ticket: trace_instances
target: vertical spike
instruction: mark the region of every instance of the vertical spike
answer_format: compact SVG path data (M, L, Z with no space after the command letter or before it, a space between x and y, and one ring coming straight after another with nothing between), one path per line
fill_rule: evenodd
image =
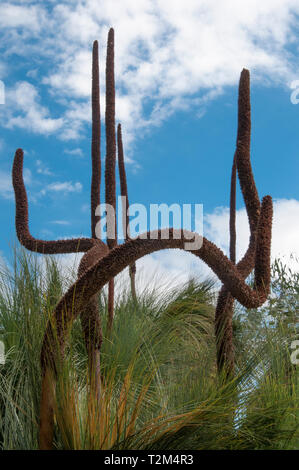
M129 228L128 221L129 223L128 212L129 204L127 186L126 175L124 161L123 145L122 138L121 124L118 124L117 131L117 141L118 159L118 163L120 182L121 196L125 198L125 207L122 209L125 211L125 215L123 218L123 233L126 241L130 236L129 232Z
M91 147L92 159L92 169L91 192L91 226L92 238L96 238L95 229L97 223L99 219L99 217L95 215L96 208L100 203L101 168L100 145L101 132L100 113L100 99L99 76L98 42L99 41L94 41L93 45L92 62L92 143Z
M115 175L116 148L115 127L115 90L114 67L114 31L111 27L108 34L106 66L106 110L105 115L106 137L106 151L105 174L105 202L114 208L114 214L116 210L116 198ZM114 279L111 279L108 288L108 329L109 331L112 327L114 312ZM115 218L115 237L111 238L107 237L107 243L110 250L115 247L117 243L116 218ZM112 222L107 220L108 224Z
M91 203L91 234L92 238L96 238L95 230L99 217L95 215L96 208L100 203L101 169L100 143L101 135L100 108L99 60L98 41L94 41L93 45L92 60L92 143L91 147L92 159ZM98 295L95 295L87 304L85 308L81 313L81 323L84 335L88 358L90 381L94 388L95 395L99 398L100 394L100 350L102 339L102 331L99 313ZM99 254L97 245L81 259L80 267L86 263L86 258L91 265L90 259L92 253L92 260ZM83 273L79 268L78 277Z
M112 206L116 210L116 198L115 175L116 151L115 122L115 92L114 69L114 31L112 27L108 34L106 69L106 112L105 116L106 134L106 151L105 174L105 179L106 203ZM107 239L108 248L112 249L116 244L116 229L115 232L115 237Z

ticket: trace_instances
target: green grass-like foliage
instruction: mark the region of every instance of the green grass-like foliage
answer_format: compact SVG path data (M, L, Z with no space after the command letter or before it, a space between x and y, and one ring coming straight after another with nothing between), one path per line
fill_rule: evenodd
M257 311L241 310L234 320L236 357L236 376L228 381L216 374L216 353L213 322L216 287L211 281L200 282L194 280L180 287L147 291L138 296L138 302L133 300L130 293L123 290L117 298L113 331L109 334L105 329L107 314L107 300L103 291L100 297L100 310L104 327L104 339L101 352L102 394L99 402L94 399L89 389L86 351L79 321L74 323L65 360L58 374L55 420L55 447L59 449L200 449L295 449L299 447L298 423L298 366L292 366L290 360L290 344L294 336L295 323L272 321L275 306L271 302L271 317L269 321L266 307ZM41 345L47 321L68 282L74 280L74 274L62 277L57 259L40 257L21 250L15 253L12 268L1 267L0 284L0 339L5 343L6 363L0 366L0 449L37 449L41 375L39 361ZM283 298L283 282L281 282L279 309ZM291 309L289 291L287 308Z

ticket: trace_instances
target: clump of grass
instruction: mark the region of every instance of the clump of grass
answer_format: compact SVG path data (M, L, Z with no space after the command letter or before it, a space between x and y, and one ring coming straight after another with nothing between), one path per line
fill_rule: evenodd
M69 340L69 347L58 375L55 409L55 447L59 449L292 449L298 448L298 369L290 363L290 329L287 322L268 322L265 309L256 312L242 310L235 320L236 376L228 380L217 373L214 333L214 310L215 286L210 282L193 281L158 294L149 290L138 296L138 301L124 291L117 298L113 329L110 334L107 330L107 299L102 291L99 301L104 337L101 355L101 397L99 402L94 398L89 380L86 352L80 324L75 321ZM0 444L2 449L38 449L38 429L41 373L40 368L40 350L46 322L65 288L66 278L62 276L56 258L41 263L39 256L17 251L11 269L3 267L0 276L0 324L6 352L6 363L0 366Z

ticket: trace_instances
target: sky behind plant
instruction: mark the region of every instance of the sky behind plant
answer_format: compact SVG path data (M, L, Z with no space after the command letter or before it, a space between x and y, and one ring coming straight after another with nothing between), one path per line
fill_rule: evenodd
M0 243L1 255L6 258L15 239L14 216L15 207L10 175L15 148L22 147L25 152L25 177L30 203L30 225L33 235L46 240L80 235L90 236L90 218L89 209L91 168L90 149L91 119L90 98L92 41L98 38L100 50L101 110L104 125L105 90L104 81L106 38L110 25L115 29L116 101L116 121L122 123L130 203L143 203L148 207L150 203L202 203L204 207L204 234L226 251L228 243L228 208L231 165L235 147L237 120L237 89L240 72L244 66L251 71L252 120L252 164L260 197L270 193L274 199L273 256L299 254L299 106L291 103L292 83L299 78L298 1L290 0L226 0L221 2L214 0L137 0L25 1L0 2L0 78L5 85L5 104L0 105L0 205L2 225ZM173 274L206 272L201 262L186 254L166 251L146 258L142 263L146 270L157 270ZM248 239L248 229L242 196L238 193L238 255L245 251ZM102 141L102 160L105 155L103 126Z

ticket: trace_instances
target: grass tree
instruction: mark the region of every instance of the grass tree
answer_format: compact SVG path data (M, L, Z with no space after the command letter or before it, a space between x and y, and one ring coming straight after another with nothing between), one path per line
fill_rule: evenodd
M13 181L16 199L16 227L19 240L29 250L47 254L58 253L85 252L79 267L78 278L62 297L56 306L47 326L41 351L42 381L40 416L40 448L51 449L53 440L55 399L57 378L62 367L67 337L76 317L80 316L89 357L90 380L94 383L97 395L100 401L100 349L102 341L101 325L98 315L98 293L108 283L108 331L112 329L114 297L114 277L129 266L133 296L136 301L135 284L135 262L148 254L165 249L181 249L185 251L192 240L198 246L190 252L206 263L218 277L223 284L216 307L215 328L218 370L230 377L234 368L234 356L232 322L234 298L247 308L256 308L263 304L268 297L270 282L270 259L272 216L272 198L266 195L260 203L255 184L250 159L250 84L249 71L244 69L240 75L238 109L238 132L231 179L230 222L230 259L215 245L204 237L186 230L169 228L141 234L137 239L131 239L129 231L125 230L125 243L117 245L115 220L112 232L107 234L107 244L96 238L97 214L95 210L100 201L100 123L98 45L95 40L93 48L92 99L92 139L91 238L54 241L45 241L34 239L29 232L27 197L22 175L23 153L20 148L16 151L13 169ZM124 227L128 225L128 201L121 131L119 125L116 140L115 119L114 46L114 32L111 28L108 35L106 70L106 111L105 116L106 132L105 201L115 212L116 204L115 171L117 144L121 187L121 195L125 196ZM235 244L235 217L236 177L238 175L249 221L250 231L249 246L243 258L236 265ZM254 286L249 286L245 280L254 268Z

